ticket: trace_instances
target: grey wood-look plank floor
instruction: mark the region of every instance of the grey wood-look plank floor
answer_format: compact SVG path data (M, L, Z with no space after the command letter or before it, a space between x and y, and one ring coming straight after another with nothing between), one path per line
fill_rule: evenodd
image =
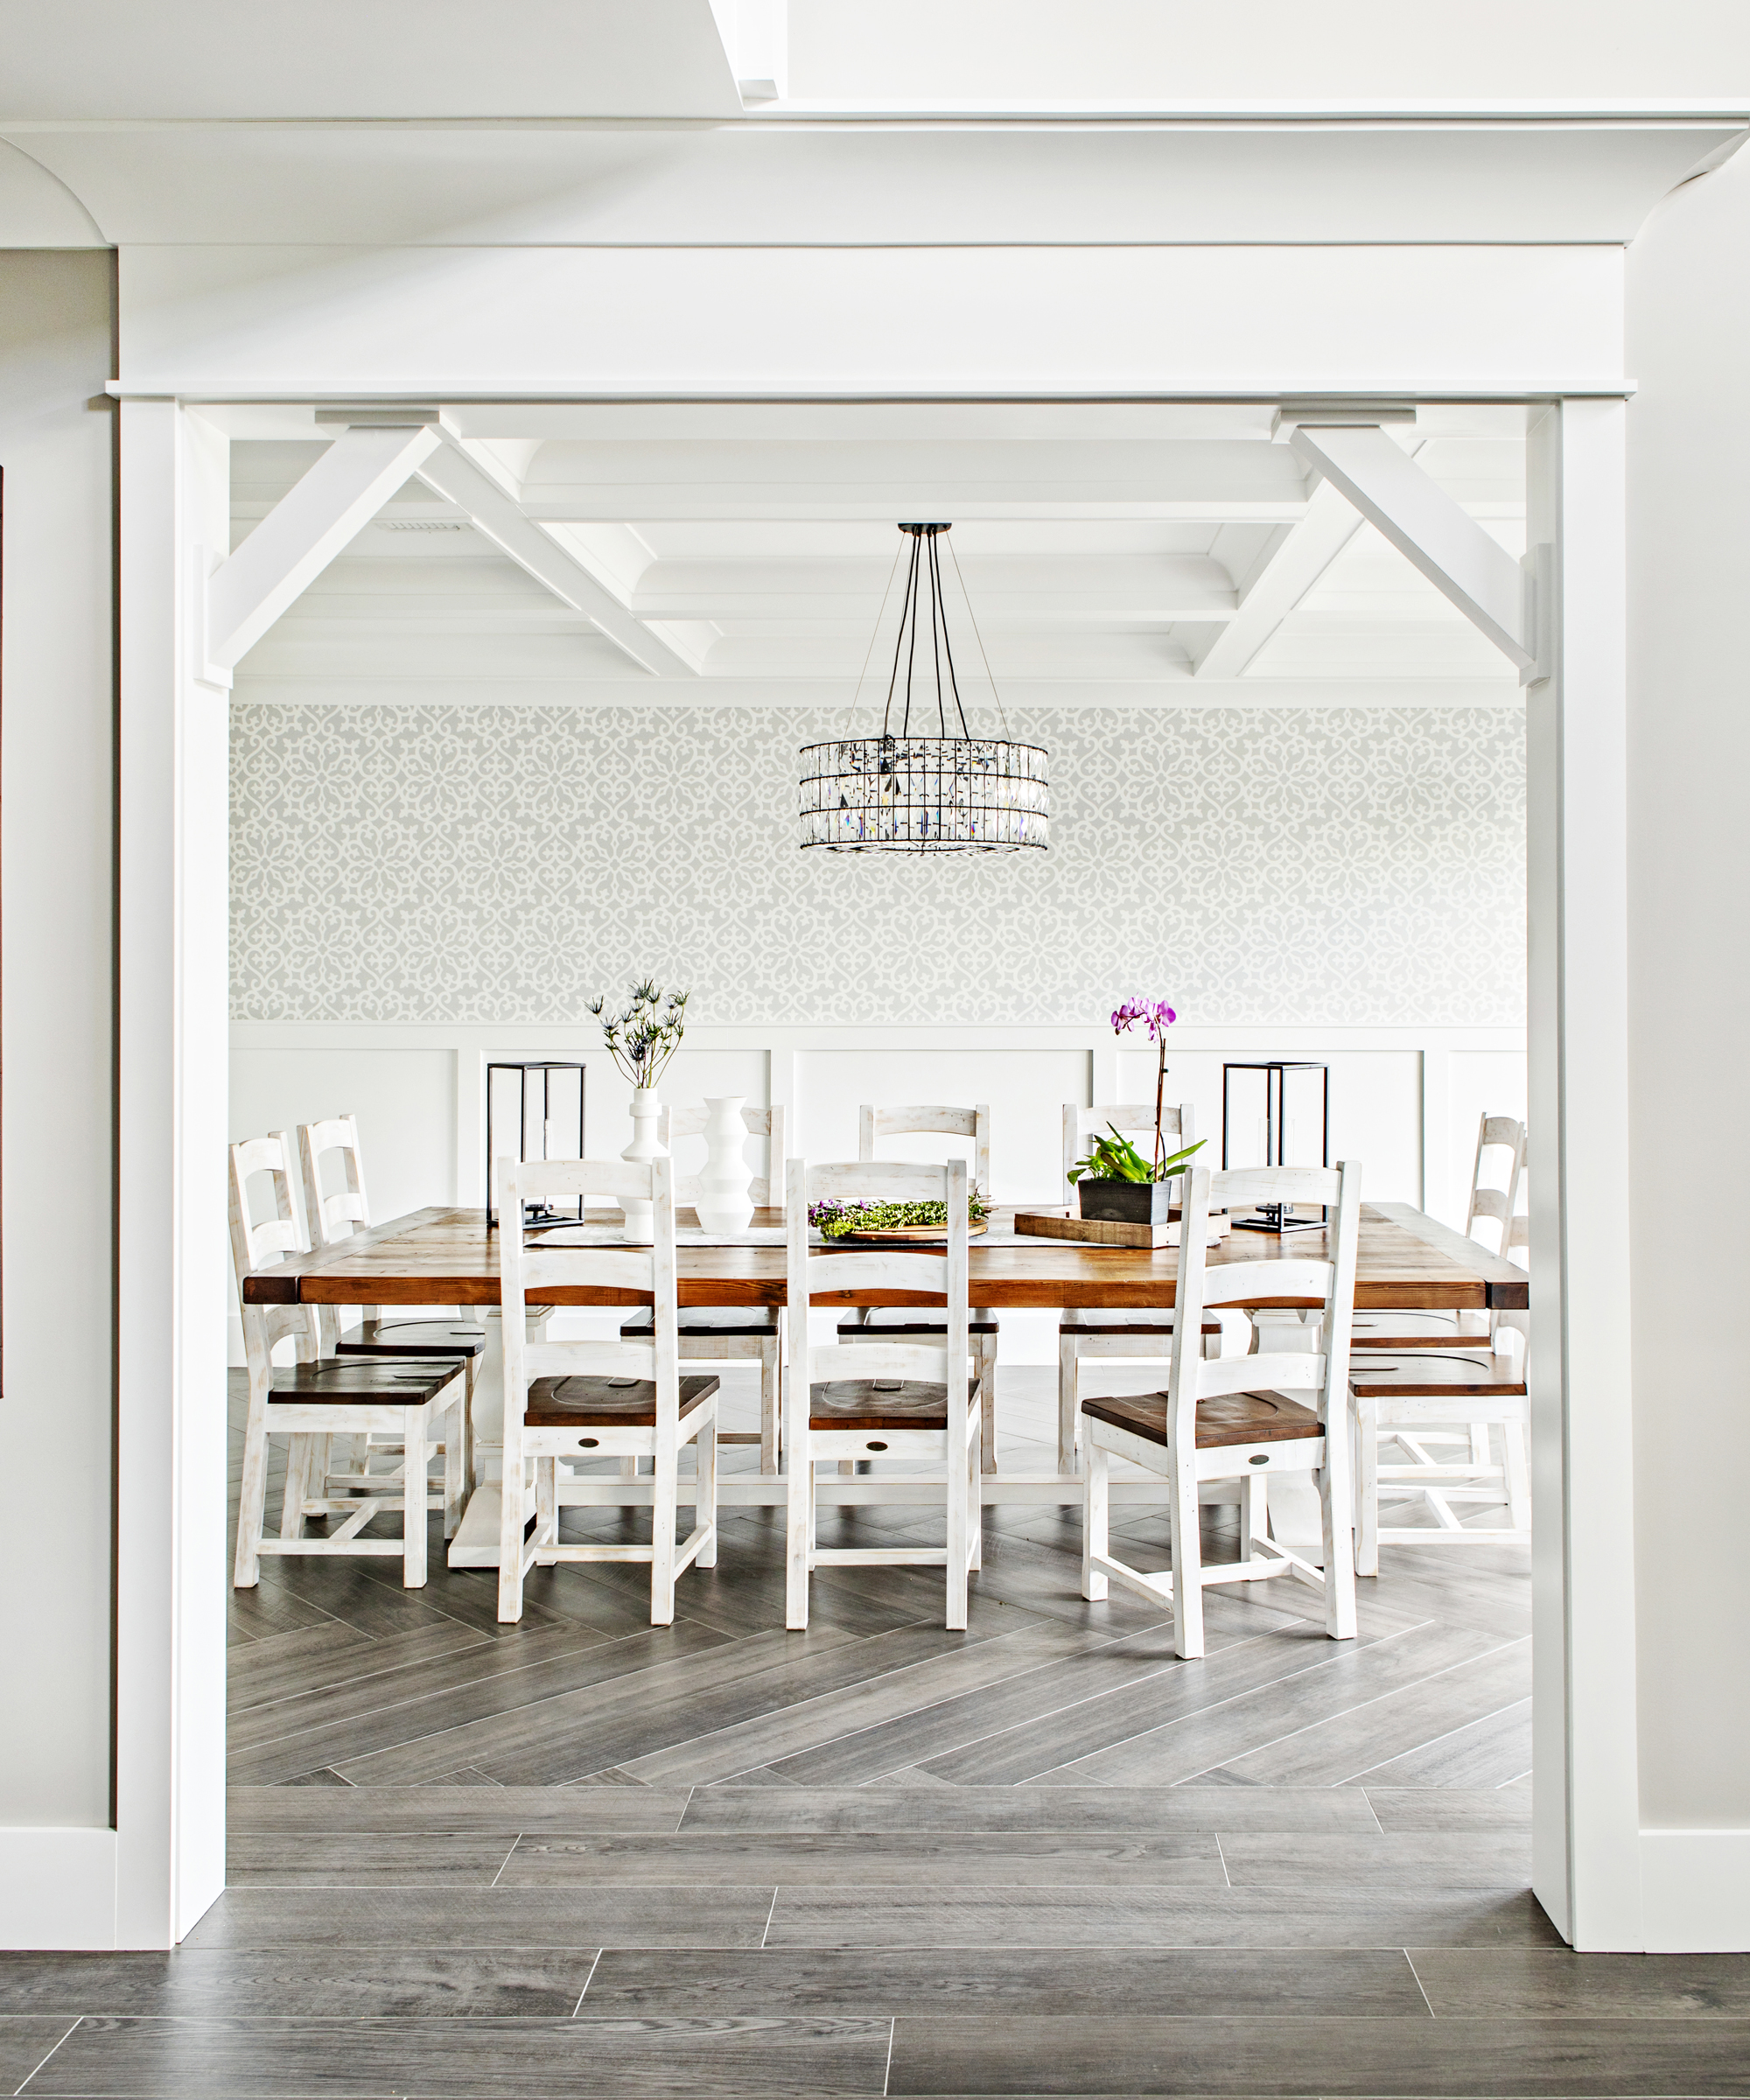
M942 1630L939 1581L926 1570L844 1569L817 1578L808 1634L783 1632L780 1512L726 1512L718 1568L683 1578L674 1628L649 1628L643 1571L601 1565L536 1574L521 1627L500 1628L491 1577L445 1569L435 1535L430 1586L404 1592L395 1561L266 1562L260 1589L232 1600L230 1888L174 1955L0 1956L0 2091L205 2100L358 2096L925 2095L1750 2096L1750 1956L1574 1956L1529 1893L1529 1564L1513 1549L1386 1548L1353 1645L1326 1642L1311 1592L1278 1585L1209 1599L1208 1655L1177 1660L1169 1621L1140 1600L1081 1600L1074 1511L990 1511L968 1631ZM1018 1374L1004 1394L1022 1439L1052 1433L1049 1374ZM830 1520L844 1543L923 1536L915 1512L888 1509ZM1124 1522L1127 1552L1166 1565L1165 1523L1146 1510ZM578 1535L633 1536L619 1515L568 1518ZM1232 1554L1233 1535L1212 1519L1205 1554ZM752 1402L732 1369L730 1410Z

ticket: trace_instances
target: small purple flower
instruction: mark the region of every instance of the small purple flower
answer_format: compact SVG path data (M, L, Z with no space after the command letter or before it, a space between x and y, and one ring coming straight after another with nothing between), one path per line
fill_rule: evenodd
M1124 1002L1111 1015L1111 1025L1115 1032L1125 1032L1139 1022L1145 1026L1151 1042L1158 1042L1166 1027L1176 1021L1176 1012L1164 1002L1133 998Z

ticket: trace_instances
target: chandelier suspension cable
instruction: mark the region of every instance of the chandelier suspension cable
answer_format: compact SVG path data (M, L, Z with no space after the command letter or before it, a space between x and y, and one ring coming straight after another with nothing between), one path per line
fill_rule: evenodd
M914 536L906 576L888 694L883 718L882 733L884 738L891 736L890 718L896 687L900 654L906 640L907 620L910 615L914 643L915 639L915 622L914 609L918 558L918 540ZM911 666L908 659L903 733L908 733L911 684Z
M993 675L990 670L974 608L961 570L955 548L950 541L950 554L984 665L986 677L990 686L1004 737L1007 738L1009 734L1006 715Z
M962 738L970 738L970 734L958 689L944 604L941 621L942 643L948 660L950 686L956 704ZM936 606L942 596L941 577L936 535L931 535L930 553L933 574L933 627L935 620ZM939 708L942 696L940 662L938 659L937 674ZM950 553L954 559L957 576L959 572L957 561L950 542ZM948 732L944 712L942 718L942 733L946 738ZM965 588L962 579L962 587L963 596ZM1006 721L1003 727L1006 735ZM974 620L975 634L977 630Z

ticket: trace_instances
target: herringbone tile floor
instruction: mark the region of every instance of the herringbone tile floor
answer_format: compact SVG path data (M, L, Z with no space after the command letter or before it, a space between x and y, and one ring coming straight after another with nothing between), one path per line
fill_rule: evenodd
M725 1511L719 1566L683 1577L673 1628L650 1628L643 1571L597 1565L536 1573L521 1627L499 1627L493 1577L434 1567L424 1592L403 1592L396 1562L266 1562L260 1589L232 1600L230 1888L174 1956L0 1956L0 2090L191 2100L294 2100L299 2096L1104 2095L1750 2095L1750 1958L1574 1956L1529 1894L1529 1567L1518 1550L1388 1547L1353 1645L1326 1642L1312 1594L1284 1585L1211 1597L1208 1654L1180 1662L1168 1622L1140 1600L1081 1600L1075 1511L1007 1509L985 1515L985 1558L966 1633L942 1631L939 1580L928 1571L845 1569L817 1578L810 1631L783 1632L779 1512ZM832 1518L837 1538L892 1540L915 1513L872 1510ZM1049 1390L1045 1374L1016 1379L1019 1434L1042 1429ZM1166 1562L1162 1522L1144 1509L1124 1526L1136 1558ZM570 1518L616 1536L620 1515ZM1234 1550L1213 1516L1205 1552Z

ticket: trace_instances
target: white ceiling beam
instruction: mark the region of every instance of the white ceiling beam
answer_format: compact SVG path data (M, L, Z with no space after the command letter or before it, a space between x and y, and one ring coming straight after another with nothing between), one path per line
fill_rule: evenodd
M1384 431L1377 426L1302 427L1294 430L1289 448L1302 463L1321 473L1524 674L1534 671L1537 657L1525 571L1479 523Z
M601 633L641 668L658 677L682 678L696 676L698 667L654 634L598 581L528 517L511 497L452 444L444 444L423 461L417 472L427 486L464 511L479 531L550 592L590 620Z
M1237 678L1360 528L1362 520L1355 508L1331 482L1324 482L1317 488L1300 521L1291 527L1278 551L1241 598L1236 613L1194 660L1195 676L1214 681Z
M207 666L227 674L321 572L338 556L441 441L435 428L425 426L346 430L205 583Z

